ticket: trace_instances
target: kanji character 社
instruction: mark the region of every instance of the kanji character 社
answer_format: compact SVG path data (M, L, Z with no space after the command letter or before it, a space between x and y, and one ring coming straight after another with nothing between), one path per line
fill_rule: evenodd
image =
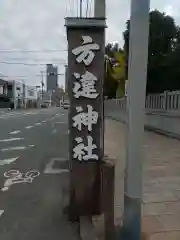
M94 111L93 112L93 107L91 105L87 105L87 109L88 109L87 113L83 112L83 108L81 107L76 107L76 112L77 110L78 114L72 118L74 122L73 125L73 127L77 127L80 132L82 129L82 125L86 126L88 127L88 131L92 131L92 124L96 124L98 120L98 112Z
M87 136L88 144L86 147L83 142L83 138L81 137L79 137L75 138L76 143L77 141L77 146L75 146L73 150L74 154L73 153L73 158L80 160L78 161L86 160L84 161L93 160L99 160L98 155L94 154L93 155L93 150L97 148L98 147L94 144L93 143L93 138L91 136Z
M73 91L75 98L79 98L80 96L92 99L98 98L96 97L99 95L96 91L95 86L95 81L97 81L97 77L95 76L91 73L87 71L82 75L81 75L78 73L74 73L74 77L78 80L79 80L79 82L75 82L74 85Z
M93 51L98 51L100 48L98 44L94 43L93 42L91 37L89 36L82 36L83 41L82 45L77 47L72 50L72 52L75 56L79 56L76 59L76 60L78 63L85 62L83 63L87 66L90 65L93 60L95 55Z

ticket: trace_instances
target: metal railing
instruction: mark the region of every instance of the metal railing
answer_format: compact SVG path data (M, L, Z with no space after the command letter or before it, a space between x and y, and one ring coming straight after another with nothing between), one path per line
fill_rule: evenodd
M151 94L146 97L145 107L147 110L172 111L179 110L180 112L180 91L168 92L167 90L166 92L159 94ZM125 110L127 105L127 99L126 97L122 97L124 98L110 100L113 101L114 108L116 106L118 109Z

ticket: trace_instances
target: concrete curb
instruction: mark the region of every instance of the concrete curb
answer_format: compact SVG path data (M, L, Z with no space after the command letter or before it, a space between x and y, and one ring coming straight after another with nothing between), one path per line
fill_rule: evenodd
M144 129L147 131L153 132L160 135L163 135L167 137L172 138L179 140L180 140L180 135L168 132L169 131L166 131L159 129L156 128L148 125L145 125ZM127 122L125 121L120 119L114 118L116 117L106 116L105 118L120 122L124 124Z

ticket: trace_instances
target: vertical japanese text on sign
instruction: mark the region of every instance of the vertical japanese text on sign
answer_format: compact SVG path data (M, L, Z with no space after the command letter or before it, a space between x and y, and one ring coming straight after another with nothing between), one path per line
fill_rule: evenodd
M91 103L91 101L95 100L99 95L96 89L95 85L98 80L96 76L92 73L87 70L83 73L74 72L73 75L75 79L74 86L72 90L74 98L78 99L82 97L89 99L89 104L87 104L87 112L83 112L85 111L82 106L76 106L76 113L78 114L71 118L73 122L72 126L78 129L78 131L82 131L82 125L88 128L89 133L93 131L92 125L97 124L99 115L97 111L93 110ZM89 66L92 62L95 56L94 52L100 50L100 46L94 42L90 36L82 36L83 41L81 45L73 49L72 52L76 57L76 63L85 63L85 66ZM84 137L75 137L75 141L77 144L73 149L73 158L80 161L84 160L86 161L91 160L99 160L99 156L93 153L93 149L97 149L97 145L93 143L93 137L87 134L86 138L87 142L87 146L83 143Z

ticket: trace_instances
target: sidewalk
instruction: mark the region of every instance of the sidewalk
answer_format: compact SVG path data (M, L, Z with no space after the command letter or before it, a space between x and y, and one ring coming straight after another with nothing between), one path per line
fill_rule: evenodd
M180 240L180 141L150 132L145 132L144 143L143 182L143 199L142 210L143 214L142 219L142 231L148 236L148 240ZM112 158L116 158L115 187L115 224L120 225L122 220L123 206L124 171L125 161L125 142L124 138L126 129L124 124L110 119L106 120L105 135L105 154Z

